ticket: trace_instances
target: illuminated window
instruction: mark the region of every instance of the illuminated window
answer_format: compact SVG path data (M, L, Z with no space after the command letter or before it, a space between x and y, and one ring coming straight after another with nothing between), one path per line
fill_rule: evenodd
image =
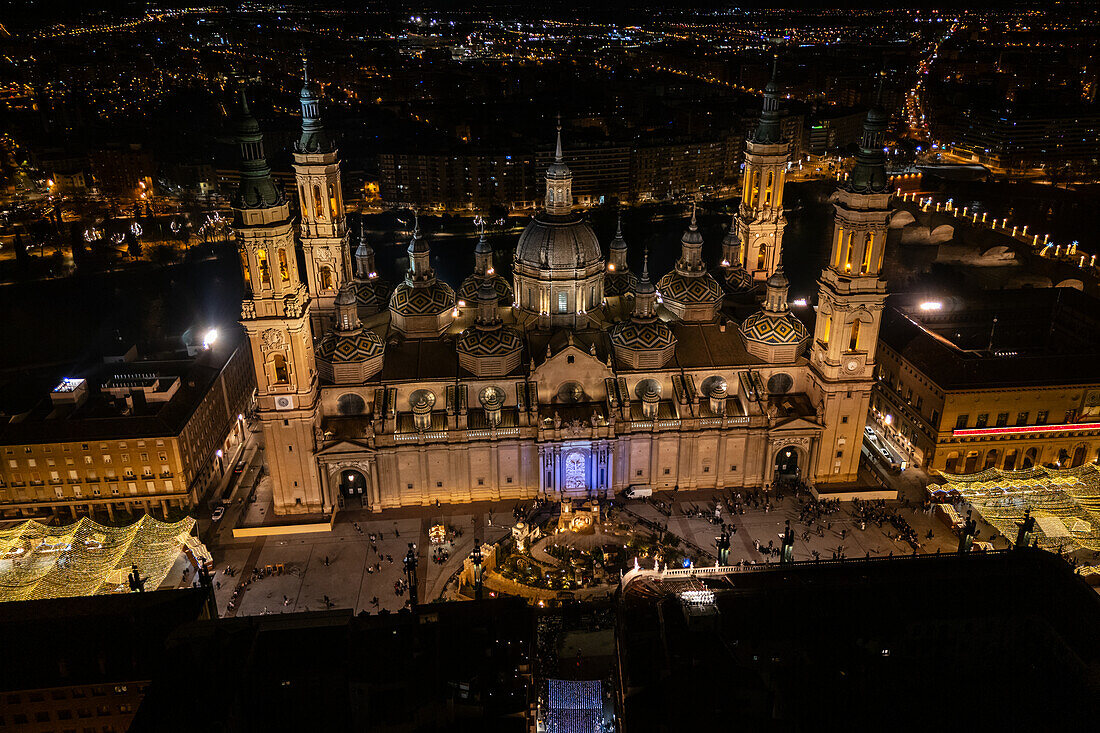
M871 259L874 243L874 233L868 232L865 238L863 256L860 268L860 274L868 274L870 270Z
M858 346L860 327L860 321L857 320L852 322L849 346L848 351L857 351Z
M756 270L760 270L764 269L765 265L766 252L764 247L761 243L758 250Z
M844 267L845 272L850 272L851 270L853 247L853 232L848 232L845 250Z
M307 196L306 191L304 186L299 185L300 202L300 210L304 216L307 213L309 209Z
M334 185L329 184L328 188L329 194L330 210L334 219L339 211L337 195Z
M822 332L819 340L823 344L828 344L831 332L832 316L830 313L824 317Z
M558 293L558 307L559 313L566 313L568 310L568 297L566 292L563 291Z
M841 263L843 251L844 235L844 231L843 227L838 227L837 232L837 240L835 250L836 254L835 257L834 266L839 267Z
M279 384L289 384L289 369L285 357L281 354L273 354L269 361L270 373L273 382Z
M315 184L313 187L314 205L314 212L315 218L319 219L324 217L323 202L322 192L320 186Z
M280 275L283 283L288 283L290 280L290 276L286 250L281 248L278 251Z
M267 285L271 284L266 252L262 249L257 251L256 256L262 284Z
M760 171L754 171L751 175L752 185L751 192L750 205L755 206L759 195L760 187Z
M251 282L250 269L246 253L242 252L240 255L241 265L242 271L246 286L250 289L252 284Z
M331 290L333 286L332 270L327 266L322 266L319 271L320 288L323 290Z
M768 172L767 181L765 190L764 201L764 206L770 205L772 200L774 185L774 172Z

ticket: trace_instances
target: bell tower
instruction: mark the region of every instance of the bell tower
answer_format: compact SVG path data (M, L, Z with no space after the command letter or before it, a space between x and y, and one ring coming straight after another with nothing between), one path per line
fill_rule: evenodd
M320 426L318 391L310 316L310 295L299 276L289 204L272 180L264 152L260 127L250 113L243 90L236 132L241 152L241 182L232 204L240 263L246 292L240 317L250 345L258 388L258 411L265 439L267 464L273 481L274 508L277 514L327 512L314 455L315 430Z
M736 229L738 238L742 244L741 263L755 281L763 281L775 272L781 258L782 239L786 221L783 208L783 192L790 151L789 141L783 139L779 118L779 90L776 80L776 68L773 63L773 74L764 91L764 103L757 129L746 139L742 200L737 216Z
M820 416L826 427L813 469L817 482L850 482L856 479L873 378L875 351L886 294L886 282L880 278L891 210L891 195L885 170L883 142L888 116L874 107L866 118L859 153L849 178L833 196L835 212L830 259L820 278L817 313L811 357Z
M336 296L343 285L351 280L353 275L342 189L340 160L333 140L323 126L320 115L320 99L309 76L308 60L303 60L303 85L300 95L302 118L302 132L294 146L293 163L298 191L300 214L300 237L305 257L307 281L313 303L312 326L320 332L327 330L333 319Z

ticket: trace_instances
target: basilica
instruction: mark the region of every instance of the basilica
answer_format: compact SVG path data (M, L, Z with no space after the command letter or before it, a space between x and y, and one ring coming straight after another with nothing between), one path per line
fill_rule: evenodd
M854 490L873 375L875 348L886 286L879 277L892 202L882 156L886 116L874 109L868 115L855 169L836 192L831 255L821 274L812 333L791 310L782 264L783 192L790 152L780 133L777 84L767 85L760 122L746 141L742 200L722 245L722 261L707 266L694 211L686 222L677 263L667 274L631 271L621 228L605 250L573 200L572 176L558 126L556 157L546 172L545 204L517 239L510 281L495 272L484 233L471 254L472 272L456 290L432 272L429 239L415 226L408 244L409 269L392 285L378 271L367 238L350 234L345 215L338 148L322 123L320 99L306 72L301 96L302 130L293 152L298 214L271 177L260 131L242 92L237 131L242 159L240 187L232 203L245 294L241 314L257 374L258 404L277 514L328 514L352 503L374 511L407 505L548 497L605 497L633 486L660 490L760 487L780 475L799 476L817 491ZM764 296L755 313L735 320L726 304L757 292Z

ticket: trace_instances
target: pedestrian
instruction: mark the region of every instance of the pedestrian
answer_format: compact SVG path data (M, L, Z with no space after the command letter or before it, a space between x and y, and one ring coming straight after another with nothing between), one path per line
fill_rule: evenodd
M329 558L327 555L324 558L324 564L327 568L328 567L330 563Z
M283 603L284 607L288 606L289 602L289 599L285 594L283 598Z
M379 541L382 541L384 538L384 532L383 534L380 530L379 535Z

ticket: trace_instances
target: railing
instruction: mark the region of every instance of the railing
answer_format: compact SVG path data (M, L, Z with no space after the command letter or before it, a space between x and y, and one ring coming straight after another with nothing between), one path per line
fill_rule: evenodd
M849 565L855 563L874 563L904 561L923 561L956 557L958 553L944 553L904 554L870 557L859 557L842 559L802 560L784 564L778 562L746 565L693 567L683 568L644 569L637 566L623 574L619 586L625 589L631 582L641 579L657 580L708 577L760 572L781 571L798 567ZM1003 555L1011 553L1012 549L974 551L973 555Z

